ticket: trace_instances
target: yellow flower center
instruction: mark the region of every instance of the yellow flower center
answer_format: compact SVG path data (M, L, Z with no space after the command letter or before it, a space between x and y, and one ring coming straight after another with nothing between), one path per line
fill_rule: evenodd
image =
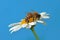
M27 23L30 23L36 20L36 18L33 18L33 17L27 20L30 22ZM26 20L24 18L21 22L21 26L23 24L27 24Z
M26 24L27 23L24 18L21 22L21 26L22 24Z

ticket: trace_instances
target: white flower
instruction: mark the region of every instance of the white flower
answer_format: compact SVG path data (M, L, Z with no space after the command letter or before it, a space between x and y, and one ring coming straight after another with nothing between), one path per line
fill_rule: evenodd
M49 19L50 17L49 17L49 14L46 14L46 12L42 12L42 13L40 13L41 16L40 19L29 23L27 23L24 21L23 20L25 20L25 19L22 19L21 22L10 24L9 27L11 27L9 30L9 31L11 31L11 33L15 32L21 29L21 28L31 28L33 25L36 25L37 22L42 23L42 24L47 24L43 21L43 19ZM22 22L22 23L21 23Z

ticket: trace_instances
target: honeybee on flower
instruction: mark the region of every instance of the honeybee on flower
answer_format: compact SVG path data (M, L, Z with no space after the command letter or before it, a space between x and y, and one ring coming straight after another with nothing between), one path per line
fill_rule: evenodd
M50 18L48 13L47 15L46 12L40 12L42 13L35 12L31 13L33 12L29 12L26 17L19 22L10 24L9 27L12 27L8 30L12 32L11 33L15 32L21 29L22 28L32 28L33 25L36 25L37 22L44 24L45 24L45 20L44 22L43 19L49 19Z

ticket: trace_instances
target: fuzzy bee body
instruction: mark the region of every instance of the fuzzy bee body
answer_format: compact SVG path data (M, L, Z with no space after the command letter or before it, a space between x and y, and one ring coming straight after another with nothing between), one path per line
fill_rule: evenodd
M40 19L41 15L36 12L32 13L28 13L27 17L25 18L27 23L29 23Z

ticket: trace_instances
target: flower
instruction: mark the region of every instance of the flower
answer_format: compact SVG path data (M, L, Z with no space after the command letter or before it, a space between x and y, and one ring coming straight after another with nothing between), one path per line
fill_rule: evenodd
M38 19L40 20L37 20L33 21L31 17L29 20L31 22L27 23L24 18L23 20L22 18L21 22L14 23L9 25L9 27L12 27L8 30L11 31L11 33L15 32L21 29L22 28L31 28L34 24L35 26L37 22L44 24L46 23L42 20L45 19L49 19L50 18L48 13L47 15L46 12L43 12L38 15L40 15L42 16Z

